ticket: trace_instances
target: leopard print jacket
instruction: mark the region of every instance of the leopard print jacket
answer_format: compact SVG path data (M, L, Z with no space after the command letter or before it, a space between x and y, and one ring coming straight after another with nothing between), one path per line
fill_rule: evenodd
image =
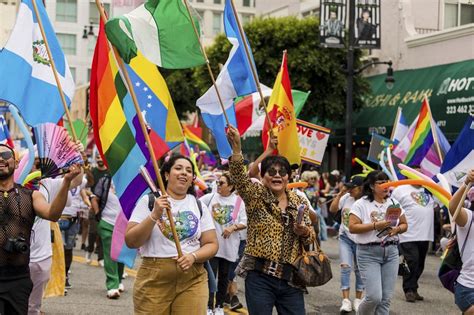
M287 263L292 264L296 259L300 253L300 241L307 245L313 243L315 239L315 233L313 228L310 229L310 233L308 237L304 238L298 236L293 232L293 227L297 217L297 207L303 203L306 204L303 221L306 226L312 227L309 215L309 209L306 200L290 190L285 191L288 197L288 205L286 209L286 215L284 215L278 205L277 199L269 189L258 183L253 183L248 176L245 170L242 157L236 159L235 155L230 162L230 171L234 185L245 203L246 211L248 219L247 228L248 233L245 254L251 256L265 259L281 263Z

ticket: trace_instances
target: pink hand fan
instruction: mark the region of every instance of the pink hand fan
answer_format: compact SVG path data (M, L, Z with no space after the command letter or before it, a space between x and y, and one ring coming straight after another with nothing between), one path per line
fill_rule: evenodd
M77 145L73 141L65 128L52 123L45 123L37 125L33 128L37 146L39 162L39 167L42 173L42 178L59 176L64 173L64 170L74 164L83 164L83 160L81 154L76 149Z

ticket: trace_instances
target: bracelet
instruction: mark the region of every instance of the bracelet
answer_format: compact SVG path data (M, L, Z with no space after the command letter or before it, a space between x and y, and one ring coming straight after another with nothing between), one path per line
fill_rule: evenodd
M150 212L149 217L154 223L157 223L158 219L154 219L151 214Z
M196 263L198 258L197 259L197 255L193 252L191 254L194 258L194 260L195 258L194 263Z
M402 234L402 230L400 226L398 226L399 231L398 234Z

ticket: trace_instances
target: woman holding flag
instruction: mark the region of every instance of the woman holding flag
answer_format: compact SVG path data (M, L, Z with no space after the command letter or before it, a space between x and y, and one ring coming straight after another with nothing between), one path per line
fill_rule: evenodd
M207 207L195 198L194 191L194 181L196 172L190 159L180 155L171 157L161 168L161 175L165 185L166 195L155 198L154 202L150 202L151 195L145 195L138 202L130 218L125 237L126 244L131 248L139 248L143 259L136 278L133 295L135 314L206 314L208 298L207 274L202 263L212 258L216 254L218 247L214 224L210 212ZM179 239L184 255L179 258L168 219L166 215L166 209L170 209L174 220Z

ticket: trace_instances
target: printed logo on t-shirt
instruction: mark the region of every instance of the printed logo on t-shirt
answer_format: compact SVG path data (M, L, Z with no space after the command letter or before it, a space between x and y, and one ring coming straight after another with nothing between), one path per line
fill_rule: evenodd
M221 225L224 225L229 223L232 222L233 218L232 219L232 214L234 210L234 205L222 205L217 203L212 206L212 214L215 221Z
M377 211L379 210L375 210L370 213L371 220L372 222L376 222L384 220L385 216L385 213L383 212Z
M177 215L173 215L175 226L178 236L179 240L182 241L191 238L196 234L199 224L199 220L192 211L180 211ZM163 214L162 219L162 223L158 224L159 227L164 236L168 238L169 240L174 242L174 238L170 226L170 222L166 214Z
M412 199L419 205L421 206L425 206L428 205L430 198L430 197L427 193L423 192L412 192L411 195Z
M343 208L342 211L341 216L342 214L342 221L344 225L344 227L345 225L348 229L349 225L350 209L348 208Z

